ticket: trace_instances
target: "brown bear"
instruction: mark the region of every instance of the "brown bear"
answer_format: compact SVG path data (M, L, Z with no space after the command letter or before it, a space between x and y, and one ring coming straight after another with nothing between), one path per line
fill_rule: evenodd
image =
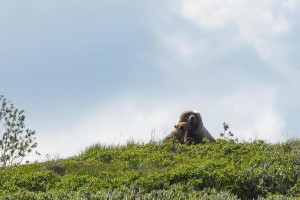
M175 125L174 126L175 129L167 136L166 137L163 141L164 142L170 139L175 137L180 143L186 143L184 142L188 140L185 138L187 133L188 127L188 123L186 122L180 122Z
M185 144L192 145L190 144L195 144L195 142L194 138L190 137L188 137L188 131L186 131L184 135L183 142Z
M204 126L203 123L200 113L198 111L188 110L183 112L182 112L179 118L177 123L185 122L188 123L188 128L186 136L186 138L191 138L194 140L193 143L196 144L202 143L204 138L207 138L210 142L214 142L216 141L212 136L207 130Z

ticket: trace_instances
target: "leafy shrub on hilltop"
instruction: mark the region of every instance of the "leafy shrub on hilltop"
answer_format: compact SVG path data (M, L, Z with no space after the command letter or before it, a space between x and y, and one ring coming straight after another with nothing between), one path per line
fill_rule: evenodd
M2 95L0 95L0 166L7 166L15 164L20 164L27 155L31 153L33 149L37 147L37 142L36 144L34 136L36 132L25 128L25 117L24 110L19 110L9 101ZM36 151L35 154L40 155Z
M233 141L227 142L223 141L201 145L193 145L189 146L178 144L175 140L162 144L151 143L145 144L138 144L130 143L125 146L107 147L99 145L95 145L86 150L82 155L67 159L0 169L0 190L4 199L23 196L27 196L36 199L40 197L44 199L59 198L65 195L65 199L79 197L90 199L118 199L122 198L133 199L187 199L249 199L256 198L279 199L293 199L300 196L300 141L292 141L281 144L268 144L262 141L257 141L250 143L237 143Z

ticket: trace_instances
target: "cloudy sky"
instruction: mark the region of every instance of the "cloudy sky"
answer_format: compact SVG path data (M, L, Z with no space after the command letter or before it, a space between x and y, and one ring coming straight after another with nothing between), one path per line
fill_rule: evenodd
M300 21L299 2L295 0L259 0L255 1L237 0L195 0L149 1L133 0L129 1L113 0L54 0L50 1L42 0L13 1L0 0L0 93L12 101L16 106L26 111L28 128L37 130L38 150L43 154L58 155L62 157L75 155L93 143L114 144L122 144L129 140L148 142L153 137L157 142L165 137L172 129L180 113L187 109L199 110L202 115L204 123L213 136L218 137L222 128L222 122L227 122L239 140L264 139L270 142L279 142L300 136L299 118L300 106L300 61L298 55L300 51Z

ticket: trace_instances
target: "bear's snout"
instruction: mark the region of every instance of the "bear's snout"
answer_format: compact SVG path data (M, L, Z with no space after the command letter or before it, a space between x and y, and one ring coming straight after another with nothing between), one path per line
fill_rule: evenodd
M193 122L194 122L195 118L195 116L193 115L190 116L190 121Z

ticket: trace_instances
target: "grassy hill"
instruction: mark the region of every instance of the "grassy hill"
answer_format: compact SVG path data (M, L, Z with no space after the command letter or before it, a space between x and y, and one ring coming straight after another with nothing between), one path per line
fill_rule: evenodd
M123 146L107 147L100 145L94 145L78 156L66 159L54 160L42 163L37 163L12 167L0 168L0 199L254 199L300 199L300 140L276 144L269 144L262 141L255 141L250 143L222 142L190 146L178 144L174 140L164 144L151 143L143 144L129 143Z

